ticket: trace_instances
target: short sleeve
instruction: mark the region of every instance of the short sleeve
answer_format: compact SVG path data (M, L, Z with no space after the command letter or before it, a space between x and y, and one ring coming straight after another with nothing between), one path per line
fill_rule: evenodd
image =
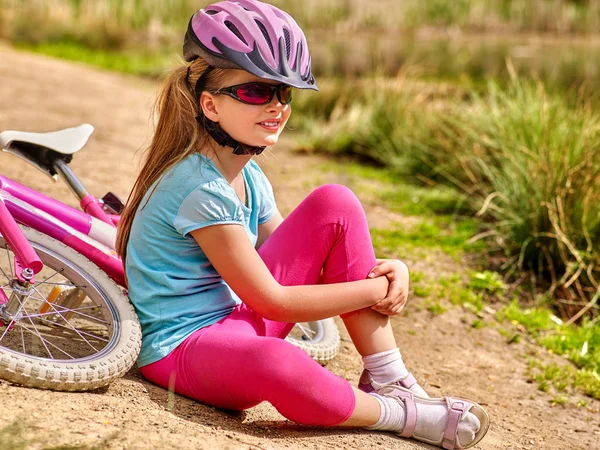
M259 195L260 200L259 204L258 223L259 225L264 223L271 219L277 209L272 186L268 179L257 164L251 160L255 173L256 185Z
M237 224L244 225L244 216L241 205L237 199L232 197L236 194L232 189L228 189L217 180L214 180L199 186L194 189L184 198L179 207L173 223L176 230L184 236L194 230L217 224Z

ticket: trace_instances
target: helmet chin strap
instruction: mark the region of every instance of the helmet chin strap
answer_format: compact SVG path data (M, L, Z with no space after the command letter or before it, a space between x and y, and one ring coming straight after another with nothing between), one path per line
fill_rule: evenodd
M201 125L218 144L223 147L227 146L233 148L233 154L238 155L260 155L266 147L264 146L251 146L239 142L230 136L227 132L223 130L219 123L213 121L204 116L200 110L199 113L196 117L197 122Z

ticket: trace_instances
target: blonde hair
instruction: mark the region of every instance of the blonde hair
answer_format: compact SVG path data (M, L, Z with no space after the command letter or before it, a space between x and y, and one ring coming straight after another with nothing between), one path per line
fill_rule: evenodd
M208 133L197 123L198 104L192 88L200 76L208 67L208 63L201 58L197 58L189 65L183 65L173 70L166 81L154 105L153 113L157 118L156 129L151 143L147 149L144 164L129 196L118 226L116 244L116 250L125 265L127 245L134 216L146 192L168 170L191 154L203 148L209 141ZM225 86L231 71L226 69L214 69L205 76L206 90L216 90Z

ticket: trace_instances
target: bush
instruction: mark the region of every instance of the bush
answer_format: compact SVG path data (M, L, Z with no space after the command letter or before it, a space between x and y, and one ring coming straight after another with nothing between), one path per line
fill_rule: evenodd
M430 150L432 154L452 155L463 170L448 174L449 178L458 180L482 205L478 215L493 219L493 233L509 257L514 269L532 269L550 281L549 294L571 302L597 298L600 276L600 216L597 209L600 200L600 117L582 102L570 108L560 95L546 91L542 85L515 79L504 91L491 82L484 97L473 94L467 103L456 102L451 113L444 117L444 139L439 139ZM572 304L558 303L563 312L571 316L577 309Z

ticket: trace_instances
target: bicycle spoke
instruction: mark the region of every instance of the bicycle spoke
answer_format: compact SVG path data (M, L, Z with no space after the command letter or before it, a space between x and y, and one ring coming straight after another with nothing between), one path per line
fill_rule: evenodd
M93 320L105 324L109 325L109 322L97 318L80 312L78 312L82 310L93 309L101 308L96 305L87 306L73 309L64 308L61 312L73 312L88 319ZM35 318L51 315L57 314L53 312L45 312L47 313L31 314L28 316ZM56 306L63 307L60 305L54 305Z
M43 297L39 298L36 296L32 294L29 294L28 298L31 299L35 300L39 302L44 303L46 302L46 299ZM2 287L0 289L4 289L5 291L14 293L15 292L20 292L10 287Z
M23 353L26 353L25 342L23 330L24 329L20 328L21 338L23 350Z
M63 269L59 270L61 271L56 271L50 276L40 281L36 282L36 284L43 284L47 282L48 280L52 278L56 275L62 273ZM50 283L49 283L47 284L52 284ZM70 284L68 285L73 285L71 284Z
M10 253L8 245L7 244L6 249L8 262L10 270L11 278L9 278L9 280L13 278L11 277L14 277L14 273L11 260Z
M85 285L77 285L77 286L72 283L48 283L44 281L40 282L36 282L36 285L41 285L60 286L68 286L80 288L86 288L89 286Z
M10 309L1 304L2 312L0 319L0 349L6 349L23 360L25 365L32 363L27 358L46 360L50 365L60 363L72 364L72 361L79 361L83 364L92 363L115 351L115 343L121 339L121 325L117 320L121 311L119 305L112 306L113 297L121 294L110 286L104 276L100 276L97 285L95 277L86 271L89 264L79 260L79 256L72 249L56 246L50 238L33 230L24 229L25 236L30 241L43 264L42 270L35 274L35 279L19 284L15 274L20 270L14 250L0 235L0 296L10 298Z
M46 348L46 343L67 356L72 359L77 359L51 342L49 341L48 341L42 337L41 336L34 327L35 331L35 333L30 329L26 326L19 322L17 325L22 328L37 336L42 342L42 343L50 355L52 359L56 359L49 351L47 347Z
M94 338L101 341L105 342L109 342L108 339L105 339L94 334L82 331L78 332ZM70 328L52 321L46 319L40 318L39 319L40 321L49 323L55 326L62 327L60 328L70 329Z
M4 276L7 280L8 281L10 282L11 278L6 274L4 270L0 267L0 271Z
M303 326L299 323L295 324L297 325L306 337L311 339L317 334L314 331Z
M25 305L26 301L22 303L21 302L19 299L19 304L20 304L19 308L16 313L13 317L8 325L6 325L6 329L0 337L0 343L4 337L7 333L10 328L11 330L11 326L16 323L14 317L18 317Z
M43 344L51 359L54 359L54 357L48 348L45 343L45 341L39 333L35 325L31 319L29 319L35 331L35 332L42 343ZM21 304L21 308L25 308L24 307L27 302L28 298ZM16 325L24 327L29 331L24 325L19 322L16 322Z
M49 303L50 308L52 308L73 330L74 331L96 352L99 351L80 333L60 312L56 310L55 306L51 303ZM39 293L35 287L34 286L34 290Z

